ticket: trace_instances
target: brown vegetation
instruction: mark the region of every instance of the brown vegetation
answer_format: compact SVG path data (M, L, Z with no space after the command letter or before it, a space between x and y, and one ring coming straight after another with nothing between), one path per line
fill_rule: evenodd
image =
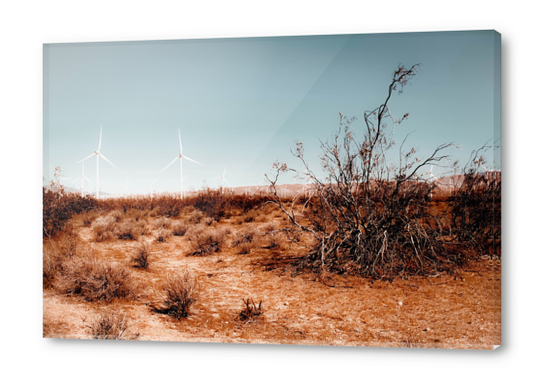
M58 183L44 190L43 237L44 337L128 338L128 318L143 339L191 341L329 344L368 346L427 347L491 349L500 342L500 179L476 173L482 161L477 151L463 173L464 180L452 191L445 193L416 173L429 163L440 163L439 147L431 158L417 162L412 151L402 155L402 165L393 173L385 172L382 154L390 142L382 138L385 127L381 120L392 117L386 102L365 117L368 126L365 140L355 140L349 121L341 115L341 130L323 145L326 180L319 180L306 165L299 175L312 178L310 189L283 196L277 178L290 168L277 164L277 177L271 179L272 194L240 195L231 191L207 189L182 199L176 194L102 199L65 193ZM402 86L401 75L410 70L395 72L394 84ZM304 163L302 145L295 154ZM91 325L80 323L90 317Z

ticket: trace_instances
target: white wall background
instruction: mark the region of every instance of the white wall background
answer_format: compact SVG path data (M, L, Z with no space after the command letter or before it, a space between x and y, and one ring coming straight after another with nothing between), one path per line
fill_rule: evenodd
M3 377L82 378L119 376L133 378L154 377L229 378L250 377L371 377L386 378L529 377L538 375L541 297L539 293L541 267L539 234L540 174L541 125L539 113L540 64L539 15L534 1L458 0L448 2L419 0L409 1L274 1L265 3L249 1L101 1L83 2L51 0L4 2L0 6L0 202L0 284L0 324L1 372ZM453 351L281 346L190 344L186 343L151 343L43 340L41 334L41 207L42 43L256 36L456 30L495 29L502 33L503 73L503 151L504 191L503 347L495 351Z

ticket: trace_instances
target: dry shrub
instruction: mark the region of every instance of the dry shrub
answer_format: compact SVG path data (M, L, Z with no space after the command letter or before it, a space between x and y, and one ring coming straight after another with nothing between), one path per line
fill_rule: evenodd
M172 221L168 218L164 217L160 217L153 221L154 228L155 227L157 229L163 228L168 229L171 227Z
M109 213L108 216L113 217L117 223L122 221L125 215L122 211L118 210L114 210Z
M144 241L140 241L137 245L135 250L130 260L131 264L135 267L140 268L147 269L149 265L149 258L151 246L149 242Z
M106 241L114 238L115 236L114 231L115 233L116 221L114 217L108 216L101 216L94 220L92 224L92 228L94 235L94 239L98 242Z
M262 300L257 307L254 301L249 298L245 302L244 298L243 301L245 308L240 312L239 317L240 320L245 323L249 323L257 321L258 318L263 315L262 304Z
M139 334L132 336L128 335L129 324L127 316L123 314L119 314L109 311L104 311L87 327L91 330L89 332L93 337L95 339L110 339L114 340L129 339L133 339L138 338Z
M224 246L226 238L226 234L224 230L217 228L211 228L200 225L189 228L186 234L190 242L191 255L197 256L204 255L209 255L218 252Z
M163 302L161 307L153 307L154 310L160 313L171 315L177 319L186 318L189 314L190 308L197 299L198 295L198 286L196 277L191 270L186 267L174 275L168 275L168 276L162 288L163 292L162 295Z
M143 220L145 218L146 214L146 212L142 210L131 208L132 209L128 209L125 213L125 217L128 218L133 218L137 221Z
M268 244L267 247L268 248L272 250L281 249L285 241L285 237L280 231L276 231L270 233L266 235L266 239Z
M233 247L238 247L238 254L250 254L252 250L259 246L259 236L256 232L258 231L254 228L249 226L245 226L245 227L241 229L232 243Z
M184 221L173 221L171 224L171 230L174 236L184 236L190 227L189 224Z
M238 254L243 255L250 254L253 250L254 249L258 247L258 246L256 243L252 242L243 242L238 245Z
M200 223L207 226L211 226L215 220L213 218L209 217L205 217L201 219Z
M142 233L140 229L138 233L135 223L136 223L135 219L128 219L118 224L115 229L115 233L118 239L129 240L136 240Z
M156 236L156 241L159 242L166 242L169 237L173 234L171 230L163 228L161 228L157 231Z
M194 223L200 223L201 221L205 216L205 215L202 211L195 209L190 215L189 222Z
M109 302L117 298L121 299L126 298L134 298L136 287L130 272L126 267L117 263L106 262L98 260L93 254L80 255L64 263L62 273L55 282L56 288L62 293L70 295L80 295L87 301L91 302L96 301L104 301Z
M83 222L83 226L87 227L91 225L93 221L97 219L99 217L99 213L94 210L90 210L92 211L82 213L81 216L81 218Z
M75 257L78 252L79 244L79 240L74 234L62 233L57 241L49 240L43 245L43 288L54 288L54 280L62 274L66 262Z
M244 222L247 223L253 222L256 221L257 217L259 216L258 212L254 210L250 210L250 211L241 216Z
M261 227L261 231L267 234L270 233L271 233L277 230L277 224L273 222L270 222L265 224Z

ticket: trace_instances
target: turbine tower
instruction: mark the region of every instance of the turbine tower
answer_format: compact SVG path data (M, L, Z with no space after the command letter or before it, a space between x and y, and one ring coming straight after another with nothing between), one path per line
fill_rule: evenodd
M86 179L89 183L89 188L91 181L85 176L84 175L84 162L83 164L82 173L79 177L72 181L72 184L76 181L80 179L81 179L81 196L83 196L84 188L84 180Z
M97 169L96 176L97 180L96 193L96 198L99 199L99 160L100 156L111 165L118 170L100 151L101 147L102 133L102 126L100 126L100 136L98 150L94 151L95 152L90 155L77 163L78 163L82 162L90 158L95 155L96 155L97 159Z
M225 169L222 176L217 177L210 180L214 180L221 179L221 186L224 187L224 182L228 184L228 186L231 186L227 180L226 181L225 177L227 166L225 166Z
M190 158L185 155L183 155L182 143L181 139L180 130L178 130L179 139L180 147L180 154L168 165L162 170L162 172L164 171L170 166L178 159L180 160L180 188L181 200L183 197L183 158L198 164L202 166L204 166L204 165Z
M154 183L159 179L157 179L153 181L146 180L151 184L151 190L150 194L151 198L151 202L153 199L153 187Z

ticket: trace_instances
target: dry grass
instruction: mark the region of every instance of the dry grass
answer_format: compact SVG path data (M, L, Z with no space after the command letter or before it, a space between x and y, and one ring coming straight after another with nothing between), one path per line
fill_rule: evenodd
M174 236L184 236L188 230L190 226L189 224L184 221L173 221L171 225L171 230Z
M61 293L81 296L88 302L101 301L110 302L115 299L131 299L135 298L136 285L128 269L124 266L118 263L112 263L100 259L92 253L87 253L76 257L64 263L62 273L55 281L55 288Z
M220 228L210 228L202 225L198 225L190 228L187 232L186 235L190 242L190 254L196 256L203 256L215 253L222 249L226 241L226 232Z
M239 313L239 318L241 322L248 323L254 322L260 319L263 314L262 306L262 302L261 300L257 306L252 299L249 298L246 300L243 299L244 306L243 310Z
M97 218L92 222L92 228L94 235L95 241L100 242L111 240L115 237L116 219L110 216L101 216Z
M151 245L149 242L144 241L140 241L136 246L135 250L129 262L134 266L132 267L147 269L149 266L149 260Z
M490 349L500 344L500 261L484 259L457 271L461 276L456 278L444 273L438 276L424 279L416 277L388 282L337 274L316 275L309 272L296 271L295 264L306 255L306 250L295 244L281 252L286 244L283 234L276 232L287 225L280 217L269 223L259 225L255 222L237 225L241 212L234 218L221 220L216 226L192 225L185 235L171 235L163 243L153 245L158 253L147 270L131 270L126 264L134 253L134 242L115 238L107 243L97 242L92 228L76 222L81 227L44 245L44 337L92 338L81 319L97 320L102 310L117 314L121 304L123 313L141 333L140 339L149 340L304 344L356 346L383 346L435 348ZM222 235L219 255L191 256L201 244L206 247L205 233ZM262 299L265 315L253 317L256 322L242 322L240 312L257 307ZM123 220L115 223L117 227L139 213L139 221L147 222L148 216L142 211L128 209ZM169 273L182 271L186 264L191 268L192 279L177 280L177 285ZM196 208L181 208L179 219L188 220ZM246 244L254 243L255 238L256 242L250 254L239 254ZM260 213L273 217L272 207L266 205ZM245 300L241 309L241 299L256 299L247 306ZM158 304L150 313L148 303ZM283 236L272 243L272 235ZM170 232L175 230L175 221L171 223ZM120 338L129 338L127 330ZM265 249L271 246L280 246L274 249ZM142 287L150 289L141 293Z
M153 221L153 226L157 229L168 229L171 227L172 221L168 218L164 217L160 217Z
M104 311L88 326L90 335L95 339L110 339L114 340L129 339L137 339L138 334L131 336L129 334L129 323L128 318L126 315L108 311Z
M156 239L154 239L158 242L166 242L173 234L171 230L162 227L156 231Z
M197 280L194 274L186 267L177 272L175 275L168 276L162 288L162 305L159 307L154 307L154 310L159 313L170 315L177 319L185 318L189 315L191 306L195 303L198 297L198 289Z

